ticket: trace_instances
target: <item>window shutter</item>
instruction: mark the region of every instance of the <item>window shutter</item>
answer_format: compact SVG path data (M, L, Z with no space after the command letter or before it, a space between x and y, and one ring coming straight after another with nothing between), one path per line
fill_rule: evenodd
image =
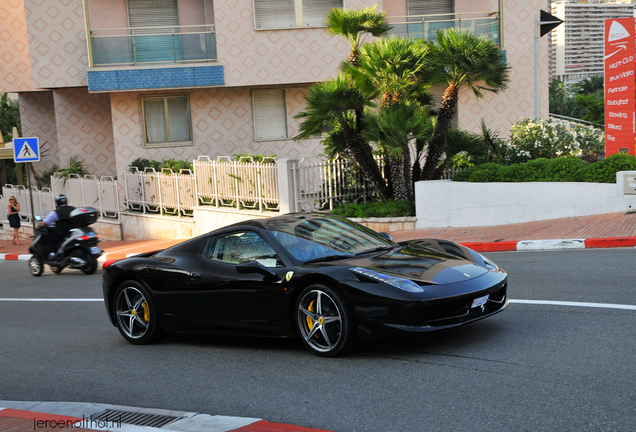
M255 138L257 140L276 139L287 138L285 90L273 90L253 91L253 106L254 116Z
M303 12L303 25L313 27L326 25L326 14L333 8L343 8L343 0L303 0L302 2Z
M295 12L295 4L294 0L254 0L254 4L255 24L257 29L285 28L290 27L295 27L296 23Z
M408 16L420 15L442 14L444 13L453 14L453 0L408 0ZM439 17L443 19L444 17Z
M168 61L182 60L180 36L173 36L171 32L179 33L179 27L178 0L128 0L129 26L133 28L132 33L138 35L134 39L136 58L136 62ZM167 27L162 29L144 29L134 30L138 27ZM166 33L166 36L158 35Z

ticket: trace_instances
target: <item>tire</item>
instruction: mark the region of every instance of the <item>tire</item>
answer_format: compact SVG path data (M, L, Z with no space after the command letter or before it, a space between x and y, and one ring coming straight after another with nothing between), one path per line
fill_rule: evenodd
M91 274L95 273L98 265L97 260L91 253L85 250L81 249L74 249L70 254L71 257L76 257L81 259L85 261L86 263L81 269L82 272L86 274Z
M87 265L81 269L85 274L89 275L95 273L96 270L98 266L97 258L95 258L91 253L90 257L84 259L87 260Z
M61 273L61 272L64 268L64 266L50 266L51 270L55 273L57 274Z
M147 289L137 282L131 281L126 281L118 287L114 297L115 301L113 306L118 330L127 341L133 344L138 345L148 344L158 339L162 334L156 310Z
M318 356L327 357L333 357L343 354L352 348L355 342L355 325L352 313L348 307L342 294L330 287L324 285L316 284L307 287L300 294L296 303L295 316L298 333L305 346L312 352Z
M28 264L28 269L30 273L34 276L40 276L42 273L44 269L44 264L42 259L39 255L33 254L31 258L29 259Z

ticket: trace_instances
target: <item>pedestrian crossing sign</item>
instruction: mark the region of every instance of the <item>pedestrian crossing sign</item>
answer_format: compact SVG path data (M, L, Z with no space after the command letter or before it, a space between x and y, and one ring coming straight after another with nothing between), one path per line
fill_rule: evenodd
M13 140L14 162L18 163L29 162L36 162L40 161L39 140L37 137L32 137L28 138L14 138Z

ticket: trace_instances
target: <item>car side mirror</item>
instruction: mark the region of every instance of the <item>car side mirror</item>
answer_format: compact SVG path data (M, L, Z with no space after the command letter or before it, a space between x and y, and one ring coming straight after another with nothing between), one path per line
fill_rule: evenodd
M385 239L391 241L393 241L392 236L389 234L385 232L382 232L378 234Z
M256 261L246 261L236 266L237 272L241 274L259 273L267 277L270 277L280 281L280 277L274 272L260 263Z

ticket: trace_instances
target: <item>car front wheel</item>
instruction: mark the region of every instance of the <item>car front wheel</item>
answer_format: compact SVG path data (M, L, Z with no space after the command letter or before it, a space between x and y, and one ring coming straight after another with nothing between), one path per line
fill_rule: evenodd
M296 322L299 334L306 347L316 355L326 357L333 357L344 353L353 346L355 338L355 327L352 314L346 304L344 297L336 290L324 285L311 285L301 292L296 305Z
M161 329L157 317L157 313L151 298L145 287L138 283L133 281L128 281L119 286L115 295L115 301L114 305L118 329L124 338L133 344L138 344L138 345L151 343L161 336Z

